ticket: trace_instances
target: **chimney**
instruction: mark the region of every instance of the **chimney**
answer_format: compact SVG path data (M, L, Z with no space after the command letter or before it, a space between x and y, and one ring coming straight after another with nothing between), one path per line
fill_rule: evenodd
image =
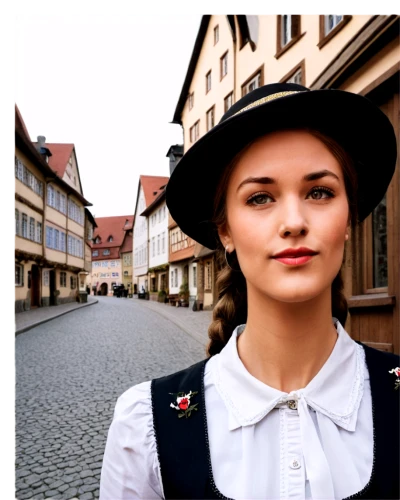
M45 136L37 136L38 148L44 148L45 146L45 142L46 140Z
M48 164L49 156L53 156L52 155L50 151L46 146L46 142L45 144L46 139L45 136L37 136L37 149L39 153L40 153Z
M166 156L169 157L169 162L170 174L171 176L176 166L179 162L183 155L183 145L172 145L168 151Z

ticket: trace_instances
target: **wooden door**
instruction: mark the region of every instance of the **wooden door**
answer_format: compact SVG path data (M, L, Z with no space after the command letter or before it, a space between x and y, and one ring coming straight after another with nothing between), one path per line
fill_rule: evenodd
M400 326L400 278L399 274L400 248L400 207L399 203L400 195L399 150L396 170L383 200L370 216L363 222L354 239L353 252L353 296L349 301L349 309L351 317L351 336L355 339L379 349L399 354ZM377 88L367 97L374 101L391 120L396 134L398 149L400 144L399 121L399 75L398 73ZM379 175L379 166L377 166L377 175Z

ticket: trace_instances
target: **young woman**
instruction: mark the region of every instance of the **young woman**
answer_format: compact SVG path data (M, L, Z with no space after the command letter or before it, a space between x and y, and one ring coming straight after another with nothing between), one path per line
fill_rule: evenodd
M100 496L101 500L177 498L288 499L399 498L399 397L394 385L400 374L398 356L374 350L352 340L345 330L347 310L340 270L351 227L368 216L384 195L394 171L397 152L393 128L384 114L367 99L351 93L333 90L312 91L295 84L272 84L259 88L241 99L222 117L221 122L190 148L174 171L167 186L167 203L172 216L185 233L208 248L217 250L221 268L218 279L219 300L214 309L207 360L174 374L135 386L119 397L108 436L102 471Z

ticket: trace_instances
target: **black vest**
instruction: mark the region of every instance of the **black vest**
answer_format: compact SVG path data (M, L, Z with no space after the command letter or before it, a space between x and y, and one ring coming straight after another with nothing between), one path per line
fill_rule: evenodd
M207 359L186 369L168 376L152 380L151 387L153 422L164 491L165 499L214 499L227 498L217 489L213 478L208 438L204 386L204 372ZM372 400L374 445L372 474L369 482L364 489L348 498L373 499L399 499L399 390L394 390L396 376L388 372L400 365L398 356L380 351L361 344L365 351L370 378ZM198 411L192 411L190 418L179 418L175 409L169 408L174 399L170 393L187 393L191 390L199 392L193 403L199 402Z

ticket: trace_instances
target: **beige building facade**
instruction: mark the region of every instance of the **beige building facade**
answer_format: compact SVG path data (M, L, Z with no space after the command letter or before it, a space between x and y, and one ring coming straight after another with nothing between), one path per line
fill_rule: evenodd
M112 296L114 293L114 286L123 285L128 290L129 279L132 276L131 266L127 265L128 261L126 255L130 255L130 259L132 259L132 232L134 215L123 215L121 216L101 217L95 218L96 226L93 235L93 240L91 246L92 266L90 278L91 286L91 293L97 295Z
M185 152L205 133L215 125L230 106L248 92L264 84L280 82L298 83L314 90L332 88L351 91L367 97L376 103L389 116L399 140L399 89L400 47L399 43L400 19L395 15L281 15L246 16L242 15L203 16L185 79L172 121L183 126ZM384 198L374 212L358 227L347 249L343 270L350 315L346 327L353 338L387 351L400 353L400 287L399 270L400 240L400 179L398 167ZM211 275L214 279L217 272L214 261Z
M90 218L84 218L85 207L92 205L83 197L80 184L74 187L64 181L51 163L59 160L57 151L52 152L42 136L40 143L32 143L18 108L16 108L15 187L15 311L20 312L43 306L56 305L77 300L84 300L87 270L90 266L90 254L85 251L85 234L91 225ZM57 145L62 149L64 145Z

